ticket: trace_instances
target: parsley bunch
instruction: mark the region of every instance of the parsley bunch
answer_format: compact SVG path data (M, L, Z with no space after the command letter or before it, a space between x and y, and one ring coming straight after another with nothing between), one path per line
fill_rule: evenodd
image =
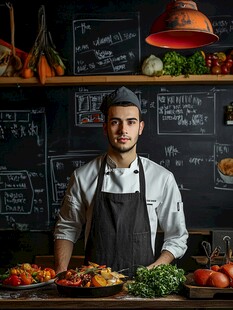
M163 74L166 75L176 76L181 75L183 74L186 63L187 62L186 57L180 54L175 51L170 51L165 53L162 59L163 63Z
M202 51L197 51L192 55L188 57L186 57L182 55L175 51L171 51L166 53L165 53L162 59L163 63L163 74L166 75L177 76L181 75L185 75L186 77L190 75L197 75L208 74L210 73L210 69L206 66L205 60L205 56Z
M206 66L205 59L201 51L196 51L195 53L187 58L186 66L185 67L184 74L188 76L189 75L197 75L208 74L210 73L210 69Z
M180 292L186 279L184 275L184 270L178 268L174 265L167 264L169 265L162 264L151 269L150 270L145 267L139 267L136 272L135 280L127 285L129 295L130 294L146 298L160 297L168 295L172 293L176 293Z

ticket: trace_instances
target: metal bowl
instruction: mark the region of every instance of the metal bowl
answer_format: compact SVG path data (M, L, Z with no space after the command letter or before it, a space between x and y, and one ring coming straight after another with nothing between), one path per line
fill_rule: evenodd
M124 283L109 286L97 287L90 287L84 288L86 287L68 286L62 285L58 283L57 284L58 280L64 278L66 271L61 273L60 273L58 277L56 278L54 282L56 285L59 294L64 295L70 297L75 297L82 298L80 297L89 298L94 298L111 296L119 293L122 291Z

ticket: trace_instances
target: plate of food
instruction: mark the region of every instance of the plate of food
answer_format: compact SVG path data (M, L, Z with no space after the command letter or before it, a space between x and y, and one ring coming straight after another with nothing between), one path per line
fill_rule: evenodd
M0 287L7 289L14 290L23 290L34 289L40 287L41 287L54 283L54 279L51 279L51 280L44 282L35 283L26 285L19 285L13 286L15 285L0 284Z
M233 184L233 158L224 158L217 164L218 170L220 176L223 180L225 183L229 184Z
M55 282L58 291L61 295L65 295L71 297L105 297L114 295L119 293L122 291L125 280L125 276L120 273L112 271L110 267L106 267L105 265L100 265L90 262L88 266L84 266L74 269L70 269L61 273L57 275Z
M22 263L24 264L19 264L15 266L8 269L4 274L0 275L0 287L3 288L12 290L21 290L32 289L48 285L54 283L56 275L53 269L48 267L43 269L37 265L26 263Z

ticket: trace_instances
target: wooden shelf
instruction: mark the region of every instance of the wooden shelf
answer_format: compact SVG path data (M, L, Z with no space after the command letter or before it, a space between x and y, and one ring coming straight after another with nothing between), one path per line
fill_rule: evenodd
M161 85L176 84L199 84L197 83L206 84L233 84L233 75L190 75L189 77L179 76L175 77L169 76L154 77L150 77L143 75L94 75L92 76L67 76L48 78L46 81L45 85L41 85L36 78L25 79L20 77L0 77L0 87L27 87L38 86L42 87L47 86L61 86L59 85L68 86L91 85L146 85L151 85L156 84Z

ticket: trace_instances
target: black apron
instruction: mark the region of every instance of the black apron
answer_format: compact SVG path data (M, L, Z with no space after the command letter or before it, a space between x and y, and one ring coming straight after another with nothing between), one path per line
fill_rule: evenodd
M145 195L145 178L142 163L138 156L139 170L140 192L119 194L102 192L101 191L105 170L106 160L106 155L100 169L97 186L96 194L90 231L85 251L85 265L89 261L110 267L115 271L140 265L146 266L154 262L154 257L151 245L151 233ZM136 169L135 174L139 173Z

